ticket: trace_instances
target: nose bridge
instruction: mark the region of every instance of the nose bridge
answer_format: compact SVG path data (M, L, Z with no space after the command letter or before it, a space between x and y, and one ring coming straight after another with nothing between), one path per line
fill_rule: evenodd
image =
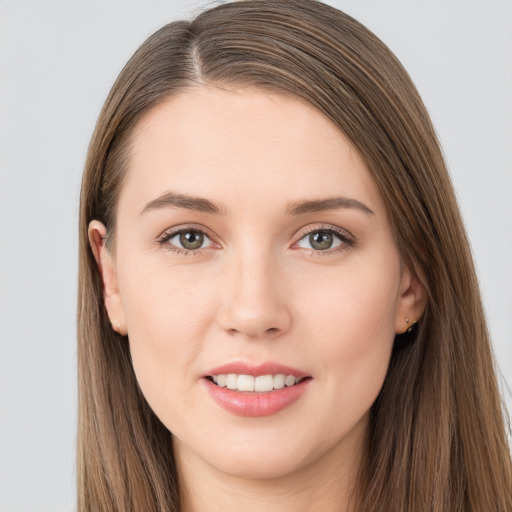
M230 257L226 259L224 273L224 293L222 309L219 316L222 328L232 334L238 333L250 338L266 338L275 336L289 328L290 318L286 302L285 304L284 276L281 262L270 244L259 244L249 238L242 244L232 250Z

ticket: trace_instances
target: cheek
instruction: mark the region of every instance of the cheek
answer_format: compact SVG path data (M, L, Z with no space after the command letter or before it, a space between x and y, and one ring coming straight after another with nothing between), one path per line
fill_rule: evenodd
M399 290L400 272L399 259L383 266L382 271L372 260L356 262L326 276L316 276L308 282L303 282L301 288L296 290L296 296L301 295L300 301L296 303L318 334L318 338L329 346L333 340L342 338L359 339L360 343L371 341L371 338L394 337L394 326Z
M130 334L138 338L144 336L159 349L169 348L169 343L186 346L188 338L195 337L205 318L211 312L214 300L215 284L211 278L204 278L191 268L173 268L157 258L135 259L133 261L127 260L123 268L119 269L123 305L126 313L127 325Z
M370 407L379 392L387 372L391 352L395 335L394 330L400 272L398 264L389 264L387 273L376 272L374 265L357 271L343 274L328 286L324 286L311 296L304 310L304 328L309 333L308 337L313 341L310 356L314 364L313 370L332 393L329 397L334 409L338 408L346 413L351 410L357 416Z
M119 271L122 296L127 322L131 355L136 376L143 393L154 410L160 410L162 404L176 404L176 389L194 381L194 364L203 349L203 342L214 308L214 284L204 279L193 279L184 272L170 272L160 265L153 265L158 270L153 271L146 261L144 266L137 265L137 261L127 261Z

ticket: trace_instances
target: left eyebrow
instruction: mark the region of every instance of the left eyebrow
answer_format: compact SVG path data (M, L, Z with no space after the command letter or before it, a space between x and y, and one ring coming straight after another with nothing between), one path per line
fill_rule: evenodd
M365 204L355 199L343 197L335 197L331 198L313 200L295 201L289 204L286 211L287 215L301 215L320 211L350 208L354 208L370 215L374 215L374 212Z
M225 215L225 208L218 206L209 200L204 198L168 191L157 198L147 203L143 209L141 215L149 211L169 207L173 207L198 211L218 215Z

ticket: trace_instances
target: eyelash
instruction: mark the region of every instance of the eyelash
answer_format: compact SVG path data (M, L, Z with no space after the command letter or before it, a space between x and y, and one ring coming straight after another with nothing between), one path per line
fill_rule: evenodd
M346 231L332 226L322 225L309 228L300 234L299 242L313 232L325 232L334 234L340 240L341 244L333 250L329 249L324 251L312 249L309 250L312 255L317 256L327 256L341 252L355 246L356 242L353 236ZM202 248L193 250L179 248L168 243L168 242L177 235L188 232L193 232L200 233L212 241L212 236L202 229L190 226L186 226L179 229L166 231L156 241L161 247L165 246L168 251L184 256L193 255L201 255L206 248Z

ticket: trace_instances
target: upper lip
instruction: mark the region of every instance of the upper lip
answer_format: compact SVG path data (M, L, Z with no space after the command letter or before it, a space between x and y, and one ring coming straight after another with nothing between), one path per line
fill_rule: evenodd
M232 362L213 368L203 375L204 377L225 374L239 374L256 376L281 374L290 375L297 377L308 377L308 374L297 369L275 362L265 362L258 364L254 364L243 362Z

